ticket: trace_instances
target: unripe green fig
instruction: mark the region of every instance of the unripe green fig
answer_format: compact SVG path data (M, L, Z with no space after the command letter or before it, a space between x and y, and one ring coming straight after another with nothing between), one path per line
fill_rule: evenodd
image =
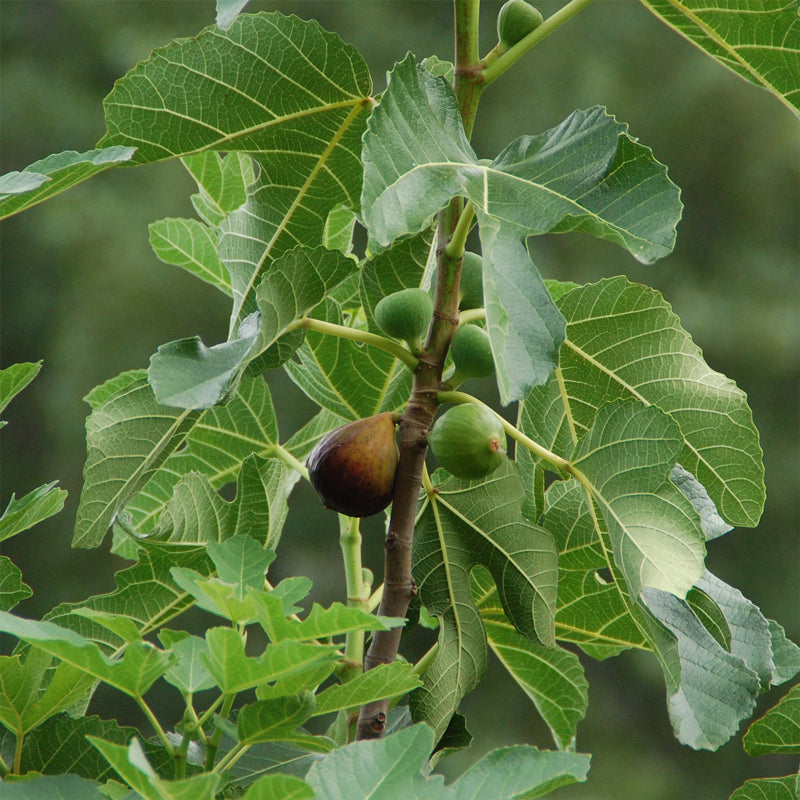
M460 325L453 336L450 347L450 352L454 362L455 370L450 380L456 379L460 382L469 378L478 378L491 376L495 371L495 367L488 333L482 328L472 324Z
M459 289L460 293L459 308L463 310L483 307L484 303L483 286L483 261L481 255L468 251L464 253Z
M375 319L380 328L389 336L406 341L413 352L417 350L423 337L427 331L433 314L433 302L431 297L424 289L410 288L390 294L379 301L374 310Z
M505 50L511 47L543 23L543 16L539 10L523 0L507 0L498 13L497 22L497 30L500 49Z
M326 508L354 517L370 516L386 508L392 500L395 476L399 455L396 440L394 413L387 412L349 423L330 432L319 441L306 460L310 481Z
M451 407L436 421L428 437L431 448L442 467L457 477L471 479L483 478L497 469L503 462L506 456L506 437L502 424L497 416L486 407L468 403Z

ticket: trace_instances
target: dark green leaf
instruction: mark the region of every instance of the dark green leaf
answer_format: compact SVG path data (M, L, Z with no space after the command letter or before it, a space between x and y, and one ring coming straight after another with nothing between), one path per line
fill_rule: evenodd
M796 774L783 777L767 778L760 778L747 781L730 796L729 800L797 800L798 794L798 778Z
M37 362L26 362L13 364L6 368L0 370L0 413L5 409L9 402L37 376L42 366L42 361Z
M310 692L264 700L242 707L237 720L238 741L243 744L252 744L269 741L289 740L293 731L308 720L314 713L315 702L314 695Z
M12 493L7 506L0 517L0 542L28 529L59 512L63 508L67 495L67 491L56 488L58 482L54 482L41 486L18 499Z

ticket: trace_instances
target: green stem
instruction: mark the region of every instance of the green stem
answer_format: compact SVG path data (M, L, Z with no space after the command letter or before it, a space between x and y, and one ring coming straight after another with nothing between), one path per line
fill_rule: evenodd
M18 775L21 774L22 753L25 735L20 729L16 733L15 749L14 756L13 769L14 773Z
M483 83L484 87L492 83L506 71L532 48L558 28L593 2L593 0L571 0L567 4L545 20L535 29L487 66L482 72Z
M400 360L413 371L419 366L419 360L411 352L398 343L383 336L360 329L356 329L345 326L316 319L310 317L306 317L287 327L287 332L301 328L339 337L371 345L388 352Z
M476 321L482 320L486 318L486 308L475 308L461 311L459 317L459 326Z
M0 779L7 777L10 773L9 768L4 759L0 755Z
M213 769L217 753L223 732L221 728L217 728L208 741L205 763L205 768L208 772ZM223 701L220 716L226 719L230 715L235 699L235 694L221 696Z
M417 675L423 675L427 670L437 654L439 647L438 641L429 648L429 649L415 664L412 671Z
M339 514L340 528L340 547L343 558L348 606L367 610L371 587L365 580L364 570L362 566L362 537L360 531L360 519ZM344 665L339 674L343 682L353 679L363 671L365 631L351 631L346 634Z
M480 0L454 0L455 57L455 71L454 90L459 103L462 120L467 137L471 138L480 95L484 87L480 60L478 39Z
M450 240L445 248L445 252L448 257L458 259L463 258L466 247L466 239L472 227L474 216L474 207L471 201L466 203L459 218L455 229Z
M574 475L580 480L584 476L565 459L549 450L528 437L487 405L473 396L463 392L453 391L442 391L437 393L437 398L440 403L471 403L485 407L493 413L501 422L505 431L509 436L532 452L538 457L555 467Z
M223 756L213 770L216 773L221 774L232 766L245 755L252 745L249 744L237 744Z
M141 696L134 698L139 706L154 729L160 741L169 755L175 757L175 750L158 720L146 702Z

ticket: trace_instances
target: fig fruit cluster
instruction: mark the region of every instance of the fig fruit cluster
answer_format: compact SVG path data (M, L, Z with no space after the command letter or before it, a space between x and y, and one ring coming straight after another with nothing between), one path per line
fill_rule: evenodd
M507 439L500 419L486 407L470 403L453 406L438 418L428 436L429 445L441 466L456 477L474 479L485 477L500 467L506 457Z
M388 506L392 499L399 453L396 440L395 414L387 412L346 424L330 432L319 441L306 460L310 481L326 508L354 517L365 517L380 512Z

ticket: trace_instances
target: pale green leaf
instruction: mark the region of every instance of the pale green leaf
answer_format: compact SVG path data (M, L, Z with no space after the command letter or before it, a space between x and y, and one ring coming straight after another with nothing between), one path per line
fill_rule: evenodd
M800 21L797 0L737 0L723 4L700 0L641 0L645 5L666 23L713 58L747 80L768 90L796 113L800 108Z
M23 582L21 570L6 556L0 556L0 610L9 611L21 601L31 596L33 592L29 586Z
M731 380L711 369L660 293L617 276L573 290L559 299L557 304L567 320L567 338L560 354L559 373L546 386L532 389L520 414L520 425L529 436L560 453L569 453L570 445L591 426L601 405L619 398L634 398L662 409L677 422L684 444L675 460L701 484L727 524L754 527L762 512L765 496L761 447L746 396ZM718 523L708 528L707 536L719 535L723 527Z
M238 535L221 542L209 542L207 550L216 567L219 580L235 587L237 597L242 600L251 588L262 590L267 569L275 557L274 553L266 550L252 538L246 535Z
M772 639L771 647L774 661L774 672L772 680L773 685L779 685L793 678L800 670L800 647L788 639L782 626L773 620L769 620L769 626Z
M56 776L43 776L16 783L3 783L3 800L106 800L105 796L101 793L96 783L79 777L75 775L60 775Z
M240 635L231 628L212 628L206 632L208 654L201 654L201 659L225 695L232 694L264 683L278 680L320 662L333 661L338 658L336 647L288 641L269 645L260 657L252 658L245 655L244 644Z
M477 567L472 574L472 590L485 627L489 646L505 669L532 702L550 730L556 745L561 750L567 750L574 742L578 722L585 716L588 705L588 685L580 662L576 655L558 647L545 647L530 641L516 632L504 613L491 577L486 570Z
M731 794L729 800L797 800L799 784L798 774L788 776L761 778L749 780Z
M303 345L297 350L297 360L287 362L284 368L297 386L318 405L349 421L365 418L385 411L401 411L407 402L411 386L411 372L401 361L383 350L346 339L309 330ZM341 309L333 300L325 302L325 314L318 314L330 323L343 324ZM359 380L353 380L354 375L359 376Z
M316 696L315 716L340 710L356 707L375 700L400 697L420 686L420 680L413 670L413 665L396 662L391 664L381 664L343 684L331 686Z
M165 671L171 659L170 655L145 642L134 642L129 645L121 658L111 658L103 654L97 645L70 630L51 623L20 618L0 611L0 630L10 634L39 648L89 675L106 683L133 697L141 697Z
M288 639L299 641L329 638L356 631L388 630L404 624L404 619L377 616L358 608L352 608L339 603L333 603L330 607L326 608L314 603L308 615L302 620L287 618L284 607L285 603L276 593L255 593L251 593L256 617L272 642L276 642Z
M704 538L695 509L668 478L683 443L677 424L660 409L633 401L619 401L602 407L597 413L594 426L578 441L571 460L575 469L580 471L600 509L614 549L614 558L625 579L629 593L635 599L646 586L683 597L703 574L705 553Z
M220 29L225 30L229 27L250 1L248 0L217 0L216 4L217 8L216 23Z
M81 153L66 151L48 156L28 166L21 172L0 178L0 219L9 216L41 202L108 168L129 162L134 158L135 147L111 146Z
M169 649L175 659L164 675L165 680L185 694L190 694L212 688L216 685L210 674L200 658L200 653L207 654L208 650L205 640L194 636L190 636L170 644Z
M161 345L151 357L148 372L148 379L158 402L168 406L189 409L205 409L225 402L234 390L244 369L261 349L261 334L259 328L259 315L254 312L242 321L234 337L223 343L208 347L196 336L174 341Z
M232 296L232 287L227 269L217 255L217 244L215 236L211 229L197 220L174 218L165 218L149 225L149 239L151 247L159 259L166 263L178 266L220 290L227 295Z
M196 182L199 192L191 197L192 203L199 216L212 228L216 228L228 213L242 206L246 200L246 190L254 182L256 173L252 158L247 154L234 151L224 155L214 151L204 151L199 153L181 158L182 163Z
M354 211L342 204L331 209L327 216L323 233L322 243L325 248L341 251L344 255L351 255L353 247L353 235L357 218Z
M237 624L246 624L253 621L254 616L253 604L250 597L240 599L237 595L237 588L212 577L205 577L193 570L178 567L174 567L171 571L172 580L183 590L194 598L195 604L206 611L223 617Z
M629 613L627 596L624 587L609 579L607 553L602 537L604 532L596 528L597 519L588 503L586 493L577 481L556 481L549 488L546 495L546 510L541 523L556 539L559 555L558 606L556 616L556 634L559 639L576 643L591 656L598 659L609 657L631 647L645 648L650 645Z
M743 738L744 749L752 757L771 753L800 754L800 685L796 685L775 705L751 725Z
M116 744L95 736L88 736L88 741L95 746L117 773L145 800L213 800L222 780L222 776L212 772L202 773L186 779L175 781L166 781L159 777L148 760L138 739L134 738L127 746Z
M18 500L13 492L7 505L0 518L0 542L28 529L61 511L64 505L67 495L67 491L56 488L58 482L54 481L31 491Z
M482 481L467 481L450 477L442 470L433 474L437 492L429 496L417 524L414 545L414 570L422 603L441 620L438 652L424 675L424 686L410 697L415 718L429 721L440 735L464 695L477 685L486 666L486 639L483 625L471 594L469 573L477 565L485 566L492 574L504 609L516 629L532 641L554 644L553 622L556 598L556 553L554 541L545 531L524 519L521 513L523 489L515 464L508 462Z
M13 364L6 368L0 370L0 413L5 409L9 402L37 376L42 366L42 361L36 362L25 362Z
M346 419L325 409L321 409L303 426L292 434L285 444L285 448L295 457L302 460L307 456L319 440L330 431L346 423Z
M309 719L314 712L315 701L312 692L304 693L257 701L242 708L237 718L237 729L238 741L243 744L252 744L269 741L289 740L293 731Z
M716 750L735 734L741 721L752 714L760 687L758 675L738 657L723 649L702 625L686 602L666 592L646 587L641 594L644 606L656 619L648 616L656 652L664 672L667 686L669 715L676 738L682 743L697 749Z

